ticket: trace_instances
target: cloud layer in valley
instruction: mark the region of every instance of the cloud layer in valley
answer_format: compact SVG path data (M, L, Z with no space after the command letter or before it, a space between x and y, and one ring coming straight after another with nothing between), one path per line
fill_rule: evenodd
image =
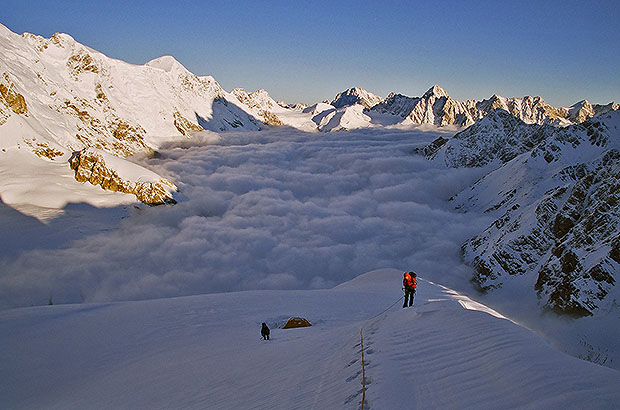
M166 147L147 165L174 180L180 188L178 205L131 210L125 219L108 230L73 240L56 249L31 249L16 255L5 255L0 283L0 303L4 307L46 303L51 296L55 303L142 299L214 292L262 289L326 288L377 268L413 269L426 278L440 278L445 285L464 284L469 278L469 270L460 263L459 250L463 242L483 229L489 221L485 216L456 213L446 200L482 175L479 169L448 169L411 153L413 149L433 140L438 133L415 131L362 131L320 134L306 134L289 130L204 135L195 143Z

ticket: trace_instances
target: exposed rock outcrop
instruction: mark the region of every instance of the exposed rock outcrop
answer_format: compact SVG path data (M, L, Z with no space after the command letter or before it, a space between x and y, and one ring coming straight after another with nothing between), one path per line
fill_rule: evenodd
M120 176L119 171L112 169L106 165L106 154L93 149L85 149L80 151L74 152L69 161L71 167L75 172L75 179L80 182L88 182L94 185L110 191L127 193L135 195L138 200L149 205L171 204L176 203L171 192L177 190L176 186L171 182L165 179L155 180L152 176L153 174L144 169L142 169L148 177L143 180L141 176L133 180ZM134 168L139 167L132 164Z
M252 93L247 93L246 89L236 88L230 92L242 103L251 109L256 118L266 125L277 126L283 126L284 124L274 111L281 110L283 107L272 99L268 93L263 88Z
M28 110L24 96L16 92L14 83L12 82L8 73L4 73L0 79L0 125L2 125L11 114L7 109L16 114L27 114Z
M337 95L331 103L332 106L336 108L340 108L357 104L361 104L364 108L369 109L378 104L384 99L361 88L355 87L342 92Z
M512 287L519 283L538 295L541 305L560 313L576 316L589 316L601 309L609 310L617 302L608 297L616 283L620 268L618 247L620 242L620 120L620 111L614 111L565 128L517 123L503 130L493 129L496 134L490 141L502 141L502 144L487 144L489 128L472 126L464 141L473 144L453 144L451 139L439 151L458 146L461 160L453 162L454 166L472 166L488 164L487 157L500 159L495 170L480 180L469 190L464 191L453 200L459 209L485 211L496 219L483 231L463 245L463 257L476 271L472 281L483 291L495 291L510 282ZM499 122L506 125L505 113L500 115Z
M187 137L191 135L191 132L197 132L205 130L201 126L191 121L184 117L176 110L173 115L174 115L174 124L178 131L183 135Z

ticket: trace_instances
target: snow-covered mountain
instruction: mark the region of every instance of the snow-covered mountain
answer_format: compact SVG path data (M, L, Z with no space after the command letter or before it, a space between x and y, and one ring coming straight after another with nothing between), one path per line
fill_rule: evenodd
M495 110L482 120L450 139L440 138L425 149L425 154L452 167L470 167L489 166L491 171L474 185L454 198L455 205L463 211L473 210L484 211L496 219L486 229L463 246L463 258L476 269L474 282L481 290L499 292L502 287L520 287L538 295L541 305L559 312L579 316L617 314L617 304L620 293L615 285L620 271L620 193L620 111L612 111L564 128L545 125L526 124L502 110Z
M355 105L344 106L337 109L327 110L318 115L313 117L318 124L318 129L323 132L332 131L337 131L364 128L372 126L370 117L364 113L365 107L360 104L353 104Z
M86 158L86 154L74 156L75 152L91 149L122 158L141 152L152 152L163 142L175 138L184 138L191 132L205 129L222 130L240 127L258 129L261 123L234 103L238 100L223 90L212 77L198 77L188 71L172 57L164 56L139 66L112 59L77 42L67 34L56 34L48 39L26 33L20 36L0 25L0 121L1 145L0 168L7 169L14 167L16 162L28 162L27 156L34 156L42 161L61 163L69 167L68 158ZM145 169L136 174L135 169L140 167L125 161L106 160L99 156L98 167L90 174L99 173L92 177L82 178L76 172L76 180L95 182L105 189L132 194L149 203L171 202L175 186L169 181ZM118 178L119 174L136 175L140 180L129 181ZM11 200L10 195L3 191L4 200ZM158 192L154 196L145 195L145 192ZM14 197L17 202L28 199Z
M507 162L522 153L533 148L549 134L555 131L556 127L533 124L527 124L503 109L499 108L492 111L486 116L471 126L460 132L450 139L440 137L421 152L430 159L435 159L438 155L448 167L481 167L494 162L501 164Z
M458 101L450 97L446 91L438 85L434 85L421 97L409 97L399 94L391 93L385 100L371 108L371 112L394 115L403 118L403 123L422 124L468 126L483 118L492 111L499 108L503 109L525 122L531 124L551 124L563 126L584 121L593 116L620 108L617 103L613 102L606 105L593 105L584 100L568 108L551 106L540 97L507 98L495 95L486 100L478 101L474 100Z
M191 133L208 130L217 132L236 129L257 130L266 125L286 125L310 131L317 130L310 116L277 104L264 89L249 94L240 88L228 94L211 76L195 76L171 56L160 57L141 65L134 65L110 58L77 42L68 34L56 34L48 39L27 33L18 36L0 24L0 142L3 152L14 152L22 160L28 154L45 161L69 165L69 158L76 160L92 157L93 150L120 158L155 151L163 142L189 138ZM170 202L176 187L168 180L143 169L139 180L130 181L120 178L119 174L137 174L126 169L135 169L137 165L99 155L95 162L100 165L87 176L76 170L85 168L72 161L78 182L86 181L108 190L131 194L148 203ZM0 157L0 166L5 169L13 167L14 162L8 162L9 154ZM13 196L15 202L29 201ZM79 155L73 153L90 150Z
M303 112L306 107L298 105L288 108L277 102L270 96L266 90L262 89L249 93L245 90L241 88L235 88L231 92L251 115L255 118L259 119L263 124L273 126L288 126L307 131L315 131L316 127L309 116Z
M233 95L226 93L211 76L199 77L189 72L171 56L161 57L139 66L112 59L77 42L67 34L56 34L48 39L26 33L19 36L2 27L2 46L0 50L4 85L21 95L28 110L24 121L45 138L62 147L74 150L92 146L120 156L129 155L145 149L156 149L159 144L173 136L185 136L191 131L202 129L218 131L243 127L257 130L261 124L233 103L239 102Z
M377 95L373 94L362 88L355 87L344 91L338 94L331 103L332 106L336 108L340 108L357 104L361 104L364 108L369 109L380 103L383 99Z

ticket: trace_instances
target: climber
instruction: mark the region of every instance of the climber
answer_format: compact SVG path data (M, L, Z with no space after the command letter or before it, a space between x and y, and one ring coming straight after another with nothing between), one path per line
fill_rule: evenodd
M403 288L405 293L404 300L403 308L408 306L412 306L417 285L416 276L415 272L405 272L403 280Z
M261 336L262 336L264 340L269 340L270 334L270 330L266 323L263 322L262 324L261 331Z

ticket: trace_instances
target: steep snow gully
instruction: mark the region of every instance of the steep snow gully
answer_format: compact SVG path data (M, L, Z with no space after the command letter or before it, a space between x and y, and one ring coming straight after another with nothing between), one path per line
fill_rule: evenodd
M7 409L152 409L156 408L213 409L360 409L362 402L362 374L359 329L364 326L366 393L365 409L586 409L613 409L620 405L620 373L559 352L530 331L450 289L421 279L413 308L403 309L398 305L376 316L400 296L400 270L385 269L371 272L331 289L299 291L252 291L108 304L63 305L17 309L0 312L0 405ZM314 323L312 327L284 330L279 328L289 316L304 316ZM263 320L272 327L272 341L261 341L259 332Z

